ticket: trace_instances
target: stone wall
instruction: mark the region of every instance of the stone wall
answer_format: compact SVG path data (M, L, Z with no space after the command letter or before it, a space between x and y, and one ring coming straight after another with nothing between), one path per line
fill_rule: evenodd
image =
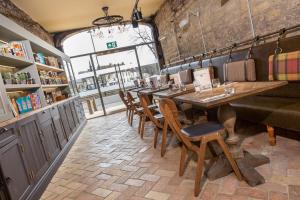
M41 25L36 22L27 14L16 6L9 0L0 0L0 13L13 20L21 26L50 44L53 45L53 41L52 37Z
M278 30L284 27L295 25L300 23L300 0L289 0L285 1L277 0L229 0L221 7L221 0L167 0L156 14L155 21L159 31L159 37L164 54L165 60L167 62L194 55L217 48L227 46L240 41L252 38L255 35L259 35ZM188 25L182 30L178 24L184 19L189 19Z

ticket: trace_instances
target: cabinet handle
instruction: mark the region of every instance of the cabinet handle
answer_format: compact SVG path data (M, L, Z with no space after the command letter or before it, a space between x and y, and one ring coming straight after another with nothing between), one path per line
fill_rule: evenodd
M47 111L42 111L43 114L47 113L45 112Z
M52 107L52 110L55 110L55 107Z

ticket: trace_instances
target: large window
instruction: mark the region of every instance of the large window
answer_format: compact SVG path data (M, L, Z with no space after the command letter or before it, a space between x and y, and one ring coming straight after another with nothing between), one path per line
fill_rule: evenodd
M130 24L83 31L72 35L63 41L63 46L65 53L71 57L72 66L78 89L82 98L86 99L95 98L97 110L103 112L105 108L109 112L110 109L122 108L122 103L118 96L118 91L133 87L133 81L138 78L146 78L159 73L159 68L152 30L148 25L141 25L137 28L133 28ZM106 105L101 105L102 101ZM97 85L101 86L98 90ZM100 96L99 89L102 91ZM88 108L86 112L91 111ZM101 102L101 95L103 97Z

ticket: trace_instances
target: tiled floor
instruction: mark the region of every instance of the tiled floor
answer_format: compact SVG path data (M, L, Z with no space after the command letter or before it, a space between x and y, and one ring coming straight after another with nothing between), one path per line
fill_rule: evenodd
M250 187L244 182L239 182L233 174L215 181L206 180L198 198L193 197L195 169L195 162L191 160L183 177L178 177L178 170L180 154L180 149L178 145L174 144L169 145L165 158L160 157L160 148L152 149L153 134L151 125L146 126L145 137L142 141L137 133L137 120L133 127L129 126L124 112L110 116L98 118L89 121L78 140L61 166L42 197L42 199L53 200L63 199L68 200L76 199L80 200L121 199L140 200L144 199L167 200L191 199L214 200L287 200L300 200L300 142L277 136L277 144L274 148L268 145L266 133L254 134L242 141L244 148L253 153L261 153L271 158L271 163L256 168L266 179L266 183L256 187ZM246 128L239 131L249 130L253 132L252 128Z

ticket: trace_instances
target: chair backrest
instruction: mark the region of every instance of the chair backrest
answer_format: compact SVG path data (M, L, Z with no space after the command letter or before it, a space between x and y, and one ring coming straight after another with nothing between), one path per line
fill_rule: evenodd
M128 90L127 92L127 100L129 105L133 110L137 112L137 109L134 103L134 99L130 92Z
M163 126L159 121L159 120L154 117L153 113L154 112L150 110L148 106L149 106L149 104L148 97L145 95L140 95L140 101L142 106L144 110L144 112L146 115L154 124L155 125L158 127L162 128Z
M121 90L119 90L119 95L122 101L127 108L129 107L129 105L126 99L125 100L125 95L123 91Z
M170 99L161 99L159 103L161 112L164 116L165 119L172 130L182 142L189 148L193 148L193 145L187 137L181 132L182 126L178 118L179 114L178 115L178 110L174 101Z

